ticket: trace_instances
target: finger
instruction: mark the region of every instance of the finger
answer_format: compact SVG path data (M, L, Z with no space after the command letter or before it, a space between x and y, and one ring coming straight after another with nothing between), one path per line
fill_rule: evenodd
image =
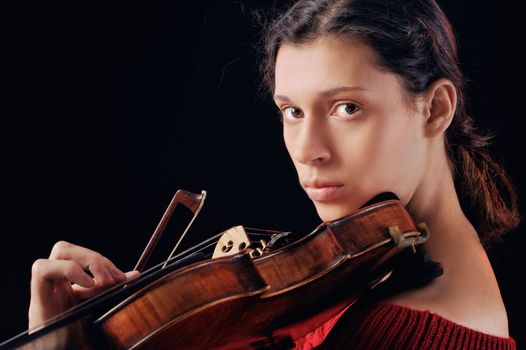
M98 294L112 285L105 285L97 284L92 288L85 288L81 286L75 285L72 286L73 292L74 290L75 296L79 299L87 299L92 297ZM125 273L125 278L122 282L128 282L136 279L140 276L140 272L134 270ZM118 284L117 282L113 285Z
M116 267L115 267L112 262L109 270L114 279L115 282L121 282L126 280L127 278L126 274Z
M92 274L98 286L109 286L124 281L126 278L125 274L114 266L110 261L104 258L104 259L96 261L89 265L88 269Z
M127 282L129 282L135 280L140 277L140 272L136 270L132 270L125 273L126 281Z
M94 286L94 281L83 269L78 263L68 260L59 260L37 259L32 266L32 288L39 288L37 287L47 288L45 282L65 281L65 280L88 288Z
M83 300L91 298L105 290L111 287L113 285L103 284L105 285L99 284L98 285L96 281L94 286L90 288L86 288L82 286L78 285L72 285L71 287L73 292L75 296L78 300Z
M94 285L94 280L84 271L80 265L72 261L62 260L57 260L39 259L33 263L32 269L30 306L28 311L29 325L32 327L42 323L42 322L74 305L78 300L75 296L71 287L71 283L76 283L85 287L89 287Z
M97 260L103 258L99 253L87 248L64 241L60 241L55 243L52 249L50 254L49 259L54 260L71 260L75 261L85 268L88 265L92 262Z
M80 246L64 241L59 241L54 246L50 255L50 259L71 260L75 261L85 269L90 271L99 285L111 285L125 280L125 276L123 272L116 267L111 261L99 253L84 247Z

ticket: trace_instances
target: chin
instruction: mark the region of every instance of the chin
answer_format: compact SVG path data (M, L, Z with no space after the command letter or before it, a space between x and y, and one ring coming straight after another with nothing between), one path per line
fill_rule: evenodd
M335 220L348 215L357 210L357 208L346 206L315 203L316 210L318 214L322 221L330 221Z

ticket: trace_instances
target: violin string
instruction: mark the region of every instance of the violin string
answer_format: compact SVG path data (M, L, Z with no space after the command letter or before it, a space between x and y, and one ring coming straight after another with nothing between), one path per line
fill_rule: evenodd
M189 257L193 254L199 253L207 249L216 244L217 239L225 233L221 232L189 248L173 257L167 261L164 261L142 272L139 278L131 283L135 283L136 283L152 274L166 263L172 264L176 264ZM59 314L47 321L46 324L50 324L57 320L59 320L65 316L84 308L101 303L107 299L110 298L124 287L130 283L129 281L123 281L105 290L94 297L82 301L76 305L74 307ZM249 229L253 231L265 231L260 229ZM254 232L247 232L250 236Z
M217 239L222 236L225 232L221 232L197 244L174 256L168 260L153 266L145 271L142 272L139 279L144 278L148 276L153 273L163 265L168 263L169 264L176 264L193 254L199 253L207 249L216 244ZM126 280L116 285L101 293L94 298L88 299L78 304L79 305L89 301L96 298L101 297L106 294L127 284ZM267 231L262 229L248 228L246 230L257 231ZM246 232L250 235L255 234L252 232Z
M93 297L82 301L70 309L66 310L47 321L46 324L50 324L56 320L58 320L71 313L92 305L96 305L113 296L113 293L115 293L130 283L130 281L123 281L107 289ZM219 237L224 233L219 233L193 246L171 258L169 262L171 264L175 264L190 256L202 252L217 243L215 242L209 242ZM162 266L166 262L164 261L142 272L140 276L137 280L131 281L132 283L138 282L152 274Z
M152 273L156 270L160 268L164 268L164 265L168 263L170 264L174 264L178 263L182 260L194 254L200 253L215 244L215 242L209 242L216 239L222 235L222 233L219 233L197 244L174 256L168 260L160 263L152 267L141 273L141 277L145 277Z
M283 233L284 231L277 230L273 230L256 228L244 227L245 231L247 231L248 234L258 235L269 235ZM253 232L248 232L249 230Z

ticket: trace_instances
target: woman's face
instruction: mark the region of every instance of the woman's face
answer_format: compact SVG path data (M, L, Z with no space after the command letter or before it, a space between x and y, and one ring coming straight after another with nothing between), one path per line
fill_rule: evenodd
M390 191L396 193L406 205L418 187L426 166L427 143L424 134L424 118L412 107L397 75L381 70L375 64L374 52L370 47L353 40L323 37L300 45L283 45L278 52L275 73L275 102L282 113L285 144L297 171L301 185L315 205L318 213L324 221L336 219L352 212L381 191Z

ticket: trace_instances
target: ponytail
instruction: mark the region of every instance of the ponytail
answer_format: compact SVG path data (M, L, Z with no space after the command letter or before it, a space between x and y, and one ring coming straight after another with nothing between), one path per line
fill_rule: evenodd
M518 198L513 183L503 168L490 155L487 150L493 136L480 134L474 127L472 118L466 114L457 119L457 123L446 132L446 150L454 166L455 187L459 196L461 206L469 220L475 227L484 246L488 246L502 235L518 226L520 219L518 208Z

